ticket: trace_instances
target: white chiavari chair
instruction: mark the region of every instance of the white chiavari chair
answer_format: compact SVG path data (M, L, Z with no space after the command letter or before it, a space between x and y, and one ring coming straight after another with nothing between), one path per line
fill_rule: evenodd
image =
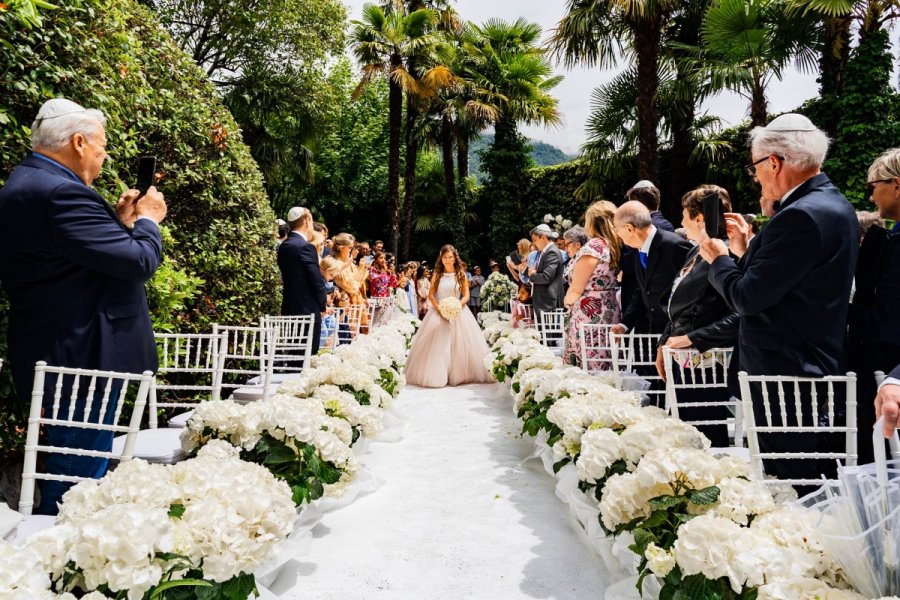
M550 311L543 311L539 313L539 317L537 323L538 330L541 336L541 340L542 344L557 351L557 353L561 355L563 349L565 334L565 320L568 313L564 308Z
M739 375L745 434L747 438L754 477L765 482L763 460L773 459L792 460L837 460L848 466L855 466L857 462L857 418L856 375L851 372L844 376L831 376L816 378L781 376L751 376L742 371ZM829 434L842 435L844 439L843 450L831 452L820 451L802 452L781 451L777 452L762 452L758 436L773 434L789 435L806 434L822 435ZM795 478L777 480L791 485L818 486L822 484L821 478ZM840 419L838 413L842 407L845 411L844 419ZM763 418L758 420L754 406Z
M276 333L275 340L274 372L284 374L297 374L309 365L315 340L315 319L314 315L288 316L279 316L267 315L262 318L262 326L267 329L275 329Z
M613 370L612 356L614 349L611 332L612 324L601 324L581 323L578 328L578 332L581 351L581 368L589 373L594 373Z
M613 347L612 358L613 370L618 373L623 379L634 378L650 382L651 387L643 392L652 404L662 407L665 394L665 390L662 378L656 370L656 363L657 349L660 336L656 334L641 334L629 332L613 335Z
M237 401L245 402L268 399L277 383L283 382L284 376L276 377L274 371L278 332L276 328L262 325L258 326L229 326L213 324L214 333L224 335L223 355L224 361L222 388L226 396Z
M693 348L679 349L663 347L663 357L666 376L666 408L674 418L683 418L678 408L723 407L728 415L721 419L690 420L689 423L695 426L726 426L734 448L743 448L742 411L739 400L729 395L726 401L689 401L691 390L728 390L728 368L733 352L733 348L716 348L701 352Z
M361 330L364 315L368 316L368 309L366 305L360 304L356 305L350 305L340 308L338 321L338 327L336 341L337 345L351 343L359 334ZM371 321L369 321L369 327L371 327Z
M23 474L18 512L29 516L33 509L36 480L77 483L87 478L37 472L37 454L61 454L123 461L131 459L134 453L138 433L154 374L147 370L141 375L106 371L55 367L41 361L36 363L33 388L27 428ZM54 446L40 442L40 430L42 426L62 427L123 434L124 442L118 450L114 445L111 452ZM125 398L135 383L137 387L132 413L126 424L119 424ZM45 404L44 397L47 392L52 393L52 403Z

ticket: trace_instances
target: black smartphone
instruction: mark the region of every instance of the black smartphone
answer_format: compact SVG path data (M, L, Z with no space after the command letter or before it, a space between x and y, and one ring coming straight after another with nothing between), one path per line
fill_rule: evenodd
M704 196L702 202L706 233L711 238L727 239L727 237L724 214L722 210L722 203L718 193L712 192Z
M510 253L509 258L514 265L518 265L522 263L522 259L520 255L517 250L514 250L514 251Z
M140 193L143 196L154 183L156 168L156 156L143 156L139 158L137 183L136 188Z

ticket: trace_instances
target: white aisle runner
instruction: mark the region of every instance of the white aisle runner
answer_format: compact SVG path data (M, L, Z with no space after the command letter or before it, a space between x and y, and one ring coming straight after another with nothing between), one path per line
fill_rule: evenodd
M403 441L393 444L374 443L363 461L383 485L378 490L337 511L326 514L314 530L309 553L301 557L295 586L280 598L319 600L409 599L427 600L585 599L603 597L603 567L592 551L582 544L567 520L567 511L554 494L555 479L548 477L537 460L522 461L532 453L533 442L519 438L520 423L513 414L507 389L493 384L431 390L409 387L398 398L398 409L410 418Z

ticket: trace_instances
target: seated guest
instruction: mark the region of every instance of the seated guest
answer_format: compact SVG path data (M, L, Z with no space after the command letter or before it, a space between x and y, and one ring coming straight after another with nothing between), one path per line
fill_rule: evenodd
M619 259L619 241L613 230L613 216L617 207L608 201L597 201L586 210L585 219L587 230L577 225L564 233L570 259L564 271L564 276L569 282L569 287L564 299L564 306L569 309L564 345L563 359L567 364L585 367L582 363L582 350L579 331L582 324L613 324L619 321L620 311L616 296L616 278ZM601 333L601 339L595 341L587 355L588 365L591 369L610 370L609 353L599 349L606 346L605 333Z
M869 227L862 240L856 272L856 290L850 307L848 348L849 366L857 375L858 420L860 441L859 448L860 463L873 462L872 445L862 442L875 423L874 407L867 400L875 395L874 371L887 372L900 361L900 225L896 225L888 232L871 218L861 218L859 222L867 222ZM900 148L887 151L876 159L868 170L867 187L872 201L878 208L880 218L900 221Z
M698 245L688 253L685 263L674 280L671 291L663 305L670 321L661 335L657 358L657 371L665 379L663 346L675 349L693 348L701 352L714 348L733 347L737 340L739 316L729 307L722 296L708 281L709 264L701 258ZM714 195L719 203L720 215L731 211L730 197L725 189L713 185L705 185L685 194L682 200L683 212L682 225L691 241L698 243L707 238L703 209L704 198ZM682 408L681 403L698 402L728 402L731 395L728 389L721 388L676 390L680 418L685 421L725 420L728 416L727 406L710 406L695 408ZM726 447L730 444L726 425L700 425L699 429L709 438L714 447ZM716 372L716 380L711 372L707 381L723 381L727 365L718 363L700 364L703 368ZM681 370L673 364L673 376L680 381Z

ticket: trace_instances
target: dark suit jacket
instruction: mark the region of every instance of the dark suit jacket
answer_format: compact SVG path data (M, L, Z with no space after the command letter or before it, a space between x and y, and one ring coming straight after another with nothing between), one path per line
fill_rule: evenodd
M128 231L105 200L91 188L74 179L65 169L31 154L13 172L0 192L0 277L10 300L9 327L9 355L19 396L23 401L30 396L35 361L42 360L53 366L78 367L137 373L158 368L158 361L144 285L152 276L162 260L162 243L158 227L151 220L141 219Z
M326 305L326 285L320 270L318 258L315 248L298 233L292 231L279 247L277 255L278 265L282 275L283 287L282 315L315 315L319 318Z
M676 234L658 228L649 248L646 270L641 264L638 250L634 251L633 266L637 282L637 288L622 321L629 329L639 333L662 333L668 323L668 318L664 308L669 296L674 279L683 266L688 252L694 247L688 241Z
M849 327L851 343L868 346L894 346L900 348L900 232L892 233L874 225L867 234L860 251L859 262L856 269L856 291L849 315Z
M637 281L635 271L635 260L638 255L638 251L622 243L621 250L620 269L622 273L620 286L621 308L622 314L625 314L634 296L637 289ZM658 210L651 212L651 221L658 229L667 231L674 232L674 227ZM638 325L638 329L646 330L648 327L644 320Z
M898 365L894 370L890 372L889 377L897 379L900 379L900 365Z
M708 278L710 265L699 256L699 247L695 247L689 253L685 262L685 267L692 261L696 261L690 271L681 281L669 300L663 299L663 305L670 320L660 339L660 345L664 344L670 336L688 335L694 347L701 351L719 347L732 347L737 343L739 315L731 309L716 289L710 285Z
M535 312L551 311L562 307L564 295L563 286L563 263L561 252L557 246L551 243L544 250L536 267L536 272L528 278L532 284L532 301Z
M824 174L819 174L804 183L790 195L772 219L752 241L739 266L729 257L719 257L711 266L709 277L711 283L741 316L739 339L740 369L754 375L826 376L844 373L844 345L849 295L859 247L860 231L854 209Z

